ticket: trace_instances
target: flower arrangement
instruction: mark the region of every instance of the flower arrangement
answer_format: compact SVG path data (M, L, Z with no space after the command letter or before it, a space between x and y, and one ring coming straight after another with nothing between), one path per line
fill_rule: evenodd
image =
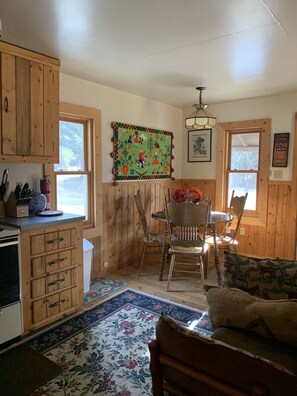
M190 201L197 202L206 197L204 193L196 187L192 187L188 189L180 188L178 188L173 191L172 196L173 201L177 202L181 202Z

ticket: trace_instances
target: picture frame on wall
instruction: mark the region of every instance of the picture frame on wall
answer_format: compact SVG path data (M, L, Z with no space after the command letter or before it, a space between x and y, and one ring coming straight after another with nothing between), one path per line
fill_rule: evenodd
M211 162L212 140L212 129L204 129L200 130L188 130L188 162Z
M289 143L290 133L275 133L274 136L273 152L272 167L287 167L288 165L288 159Z

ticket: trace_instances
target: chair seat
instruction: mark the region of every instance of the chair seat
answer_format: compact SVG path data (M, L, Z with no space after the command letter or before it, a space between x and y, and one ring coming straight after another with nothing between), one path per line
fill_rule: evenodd
M146 243L150 243L154 242L158 243L163 244L165 240L165 235L163 234L156 234L150 233L149 236L144 236L144 242Z
M192 244L188 242L187 243L183 242L183 244L172 244L169 250L169 254L173 254L184 253L192 255L196 255L198 254L200 255L205 253L206 254L208 250L208 246L207 244L203 244L205 245L200 247L194 245L190 245Z
M238 245L238 241L231 238L232 237L224 236L218 236L217 235L216 240L217 245L223 244ZM209 245L214 245L213 236L209 235L211 236L207 236L205 242Z

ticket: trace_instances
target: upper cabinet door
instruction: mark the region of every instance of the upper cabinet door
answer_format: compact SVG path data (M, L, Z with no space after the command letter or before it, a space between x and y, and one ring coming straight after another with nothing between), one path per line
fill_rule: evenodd
M39 54L33 53L30 60L30 52L11 46L7 46L13 53L1 52L1 90L2 94L0 131L1 135L1 161L16 162L30 162L52 163L59 162L59 64L56 59L53 66L46 60L51 59ZM25 52L25 56L18 56L18 52Z
M2 92L2 104L1 108L2 122L2 131L1 148L2 154L12 155L16 155L16 81L15 77L16 73L15 56L3 53L1 53L1 70Z

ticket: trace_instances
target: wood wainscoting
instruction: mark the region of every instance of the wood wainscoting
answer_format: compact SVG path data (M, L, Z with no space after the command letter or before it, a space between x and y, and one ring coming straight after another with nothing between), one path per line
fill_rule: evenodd
M139 218L134 200L134 194L140 189L143 197L148 221L150 226L153 231L158 232L162 231L164 224L151 218L151 213L157 211L163 210L165 205L165 196L168 190L172 190L181 186L188 187L194 186L200 188L207 195L215 197L215 180L209 180L200 181L194 180L149 180L151 181L127 182L120 182L115 187L110 183L103 184L102 194L103 204L103 230L101 252L102 257L101 262L103 267L103 262L108 262L108 269L115 268L138 263L143 244L143 234ZM94 276L100 270L99 266L95 264L94 269ZM101 274L105 269L106 268L101 268Z
M151 212L164 210L164 199L168 188L172 190L181 186L186 187L194 186L200 188L204 193L212 198L212 204L215 209L216 180L149 180L151 181L127 182L121 182L114 186L110 183L104 183L102 191L103 209L103 217L102 238L100 238L101 254L99 252L100 248L96 246L98 259L93 263L93 275L98 275L107 272L102 263L108 262L108 270L138 263L143 244L143 235L139 218L134 200L134 194L140 189L144 199L147 216L150 226L155 232L160 232L164 224L151 219ZM244 235L239 235L239 253L263 257L278 257L295 260L296 212L296 196L293 191L292 182L270 182L269 184L267 220L265 226L250 225L243 220Z
M265 226L250 225L243 220L244 235L239 235L239 252L250 255L265 257L278 257L290 260L294 260L296 251L296 195L293 193L292 182L280 182L270 181L268 187L267 218Z

